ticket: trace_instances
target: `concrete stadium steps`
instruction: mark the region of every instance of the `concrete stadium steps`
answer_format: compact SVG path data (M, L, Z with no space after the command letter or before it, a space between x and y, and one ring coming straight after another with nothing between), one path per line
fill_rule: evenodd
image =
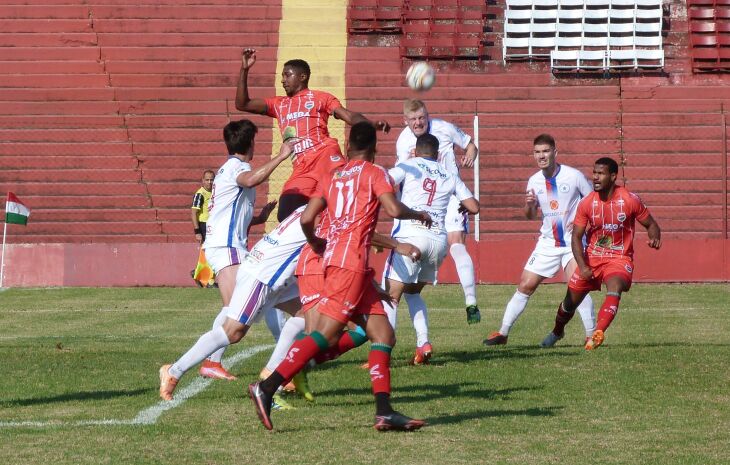
M139 161L133 157L129 156L82 156L78 157L33 155L11 156L7 155L3 157L2 165L4 170L54 170L58 169L77 170L103 169L110 170L120 170L124 172L138 167Z
M111 169L38 169L34 170L22 169L17 170L5 169L0 172L0 182L42 182L55 183L78 182L99 182L103 183L110 182L120 182L137 183L141 181L141 174L133 170Z
M139 208L138 216L158 220L158 215L171 222L167 232L158 225L145 225L142 231L117 226L108 232L96 226L80 235L63 236L62 230L26 231L38 241L59 237L66 241L124 241L136 237L145 242L189 241L189 204L202 169L218 167L225 159L220 129L230 118L236 78L240 62L241 44L258 46L261 72L274 75L280 3L240 2L233 6L229 0L185 1L99 1L29 0L17 5L0 5L0 61L6 66L0 66L0 155L5 169L0 179L9 182L18 194L31 200L35 221L62 221L64 216L45 215L43 209L74 205L78 210L72 220L83 222L107 221L117 208L117 222L132 220L129 208ZM146 181L169 180L172 175L176 180L169 189L185 195L160 195L163 210L155 209ZM252 92L270 94L271 78L252 78ZM264 127L258 139L270 138L271 131ZM192 142L192 156L176 156L188 153L188 145ZM186 177L180 172L186 168L192 170ZM43 231L52 231L52 236L42 236ZM38 195L21 195L28 191ZM212 154L201 158L200 153Z
M127 208L147 208L150 206L148 197L140 195L101 195L95 194L90 189L85 194L73 195L43 195L27 194L22 196L22 200L29 205L33 205L33 218L37 209L59 209L78 208L82 209ZM185 200L174 205L185 205L186 200L190 204L191 197L185 195ZM157 205L162 208L173 205Z

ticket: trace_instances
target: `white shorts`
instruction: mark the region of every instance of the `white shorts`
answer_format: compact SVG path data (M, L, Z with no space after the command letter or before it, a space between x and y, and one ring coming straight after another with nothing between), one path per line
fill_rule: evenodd
M383 279L390 279L408 284L419 282L424 282L433 283L436 281L437 271L446 256L447 248L447 238L443 235L433 235L429 236L421 236L399 237L396 239L400 242L407 242L417 247L421 252L421 257L419 261L415 262L408 257L398 254L392 249L388 258L383 275Z
M217 275L220 271L229 266L235 265L239 265L248 254L247 250L239 248L221 247L212 247L204 249L206 260L213 271Z
M296 278L291 277L275 290L260 281L246 271L244 267L240 267L237 272L235 289L228 307L227 317L249 326L259 321L266 312L280 303L298 298L299 294Z
M468 213L460 213L459 210L461 204L456 196L452 195L449 200L447 211L444 222L446 232L462 232L467 233L469 232Z
M558 247L546 245L544 243L538 242L527 262L524 269L546 278L550 278L556 275L562 269L564 270L570 261L574 258L570 247Z

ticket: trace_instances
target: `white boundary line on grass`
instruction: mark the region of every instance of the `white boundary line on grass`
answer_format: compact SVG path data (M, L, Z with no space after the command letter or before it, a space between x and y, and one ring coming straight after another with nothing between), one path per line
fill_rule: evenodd
M154 425L164 412L177 407L206 389L214 381L208 378L199 377L188 385L176 392L173 401L161 401L154 405L142 410L132 419L117 419L83 420L69 422L51 421L34 421L0 422L0 429L7 428L34 428L80 426L98 426L139 425ZM259 345L241 351L222 361L228 369L264 350L270 349L274 345Z

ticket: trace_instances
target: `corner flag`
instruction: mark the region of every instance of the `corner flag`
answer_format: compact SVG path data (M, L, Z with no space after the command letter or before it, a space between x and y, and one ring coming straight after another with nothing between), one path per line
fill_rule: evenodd
M8 192L6 203L5 223L26 225L31 211L11 192Z

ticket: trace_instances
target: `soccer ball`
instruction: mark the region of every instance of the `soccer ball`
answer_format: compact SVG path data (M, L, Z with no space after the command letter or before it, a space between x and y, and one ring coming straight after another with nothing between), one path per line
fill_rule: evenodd
M410 88L416 91L426 91L430 89L435 82L435 71L427 62L419 61L412 64L408 70L406 76L406 82Z

